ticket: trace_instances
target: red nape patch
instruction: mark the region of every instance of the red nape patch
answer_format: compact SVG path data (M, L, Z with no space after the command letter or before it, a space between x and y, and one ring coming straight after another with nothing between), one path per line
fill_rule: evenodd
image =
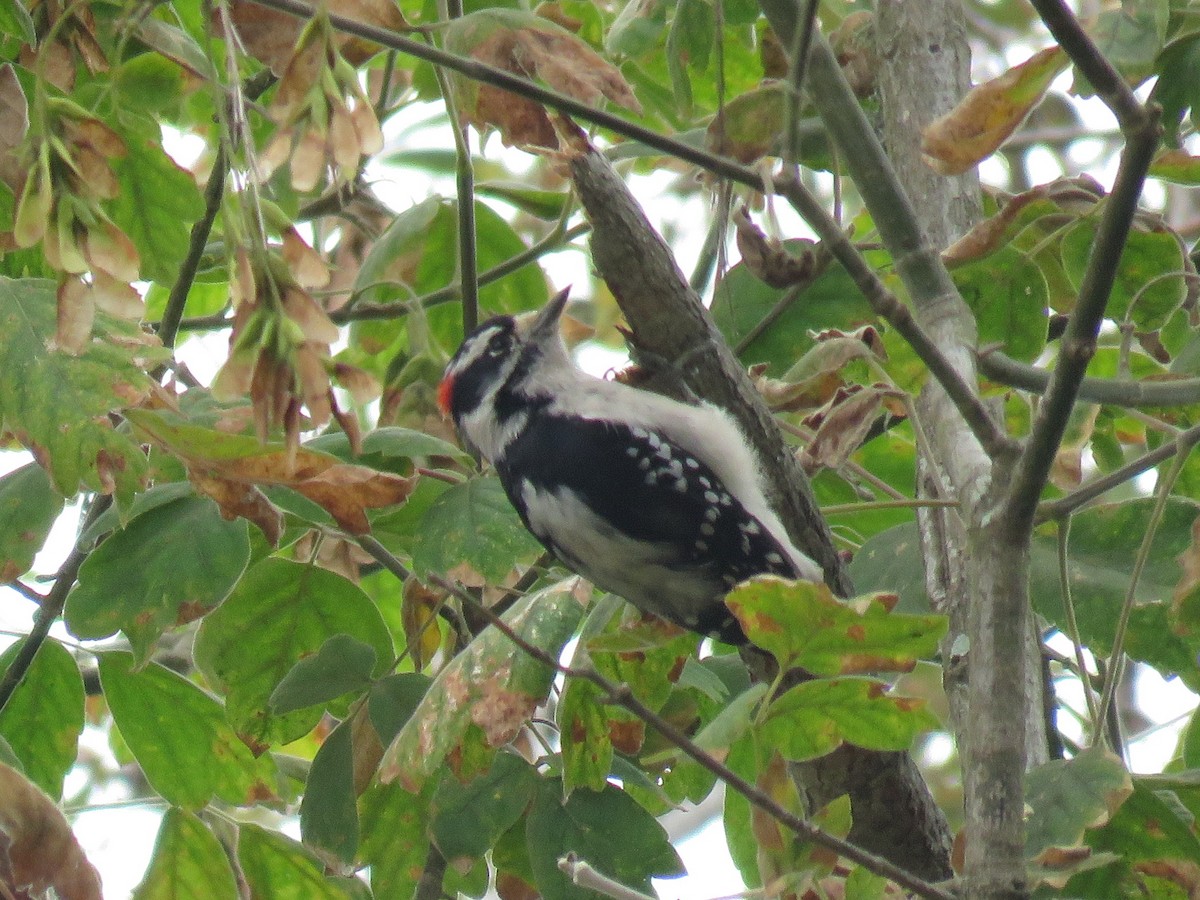
M454 376L448 376L441 381L438 387L437 394L437 403L443 414L449 416L451 411L451 401L453 392Z

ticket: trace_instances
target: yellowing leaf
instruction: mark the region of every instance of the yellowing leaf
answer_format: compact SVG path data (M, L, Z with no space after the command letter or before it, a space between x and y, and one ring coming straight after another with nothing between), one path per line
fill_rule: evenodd
M1069 60L1061 48L1054 46L1038 52L1028 60L997 77L973 88L955 108L928 126L923 134L922 151L928 165L944 175L955 175L966 171L997 150L1041 99L1055 77L1067 67Z

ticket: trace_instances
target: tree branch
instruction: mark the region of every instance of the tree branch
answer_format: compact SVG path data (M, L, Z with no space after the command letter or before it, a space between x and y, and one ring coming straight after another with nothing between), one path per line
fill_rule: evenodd
M1160 109L1154 104L1128 106L1127 90L1110 66L1058 0L1035 0L1035 5L1056 37L1066 42L1064 46L1087 76L1101 79L1093 84L1111 99L1127 139L1112 192L1105 204L1075 307L1061 339L1061 350L1004 505L1004 514L1014 535L1026 533L1032 526L1037 504L1079 393L1086 369L1097 347L1097 338L1146 175L1160 136Z
M1035 517L1035 523L1064 518L1095 498L1178 454L1188 453L1200 440L1200 425L1195 425L1178 434L1158 447L1108 474L1097 478L1065 496L1039 505Z
M525 654L565 676L589 681L605 693L607 702L624 708L655 729L687 756L747 798L750 802L803 839L810 841L895 882L902 887L930 900L956 900L955 895L874 854L829 833L798 816L778 803L774 798L715 759L675 726L641 702L626 685L613 683L591 668L564 666L554 655L528 642L491 609L455 583L435 573L428 573L428 581L459 599L501 632ZM398 577L407 577L408 569L376 539L368 535L353 538L373 558Z
M1200 378L1184 378L1168 381L1133 381L1083 377L1079 383L1077 400L1129 408L1181 406L1200 403ZM1049 370L1020 363L996 350L990 351L984 350L977 354L980 371L984 376L1002 384L1036 393L1045 393L1053 376Z
M16 656L0 680L0 712L4 709L32 665L54 622L62 613L67 597L77 578L80 568L90 552L81 548L77 543L59 569L53 585L37 612L29 635L24 639ZM80 527L81 534L107 509L112 499L107 495L100 495L93 503Z

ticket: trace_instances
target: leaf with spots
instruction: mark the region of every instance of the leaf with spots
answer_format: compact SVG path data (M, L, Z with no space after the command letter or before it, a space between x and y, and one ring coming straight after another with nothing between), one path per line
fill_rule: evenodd
M794 687L771 703L759 731L762 742L789 760L800 761L824 755L845 742L872 750L897 751L908 749L919 734L940 727L937 718L927 709L926 700L892 695L884 682L867 678L837 678L808 681Z
M777 658L782 669L801 667L817 675L839 675L886 671L907 672L915 666L917 660L934 656L947 626L945 616L892 613L897 598L895 594L870 594L844 601L835 598L827 585L804 581L791 582L769 576L755 578L736 587L725 600L751 641Z
M234 875L227 856L219 840L197 816L184 810L170 807L163 817L148 871L133 895L138 900L182 900L193 897L204 897L210 900L235 900L238 896Z
M389 630L371 599L351 581L326 569L270 557L251 567L225 602L202 622L195 643L195 659L201 670L226 697L228 719L246 740L268 744L295 740L316 726L326 706L343 715L346 710L345 702L330 701L279 715L271 710L271 695L301 660L318 652L327 639L343 633L375 649L373 676L378 677L389 669L396 657Z
M0 277L0 420L48 471L58 492L69 497L84 488L114 494L124 503L141 487L146 471L146 457L137 442L127 433L114 428L108 414L142 402L152 387L145 369L167 358L158 341L135 325L97 312L92 340L76 356L52 347L57 328L57 300L55 284L42 280L16 280Z
M61 797L64 779L77 760L79 738L84 728L85 698L83 681L76 663L70 652L56 640L50 639L43 644L20 683L0 712L0 738L6 742L27 776L51 797ZM0 657L0 674L6 673L27 638L7 648Z
M221 704L194 683L154 662L135 672L133 655L122 652L105 652L98 657L100 679L104 695L122 737L154 790L171 804L188 809L201 809L215 796L233 805L245 805L274 797L275 766L269 755L256 759L230 727Z
M514 647L508 637L495 628L488 628L440 672L417 708L388 748L380 768L380 778L385 784L397 780L409 791L417 792L428 779L443 769L447 755L459 747L471 725L482 729L490 746L499 747L513 739L538 705L544 702L555 672ZM582 621L584 607L577 595L578 579L572 578L528 595L504 615L505 622L526 641L556 657Z
M63 498L55 491L45 471L35 463L30 463L0 477L0 583L11 581L28 572L35 556L41 547L64 504Z
M139 664L148 659L158 638L169 629L196 620L213 609L230 593L249 561L250 551L246 523L225 521L215 503L205 498L188 496L157 506L134 518L125 528L116 531L88 556L80 570L79 581L68 597L65 616L70 632L81 639L103 639L121 630L130 641Z
M412 543L413 566L418 575L429 572L448 573L465 565L486 582L499 583L518 562L531 562L541 551L541 547L523 526L496 477L482 476L449 488L434 501L425 515Z

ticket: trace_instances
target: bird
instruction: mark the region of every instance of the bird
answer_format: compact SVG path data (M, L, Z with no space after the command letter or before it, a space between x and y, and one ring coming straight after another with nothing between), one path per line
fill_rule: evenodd
M560 334L560 319L569 299L569 288L557 293L540 312L492 317L471 330L447 365L436 395L442 412L451 418L463 443L491 465L526 529L566 566L603 590L621 596L642 611L735 646L748 641L723 599L734 586L758 574L820 582L823 578L819 565L794 545L767 500L756 452L729 414L709 402L687 403L584 372L574 364Z

